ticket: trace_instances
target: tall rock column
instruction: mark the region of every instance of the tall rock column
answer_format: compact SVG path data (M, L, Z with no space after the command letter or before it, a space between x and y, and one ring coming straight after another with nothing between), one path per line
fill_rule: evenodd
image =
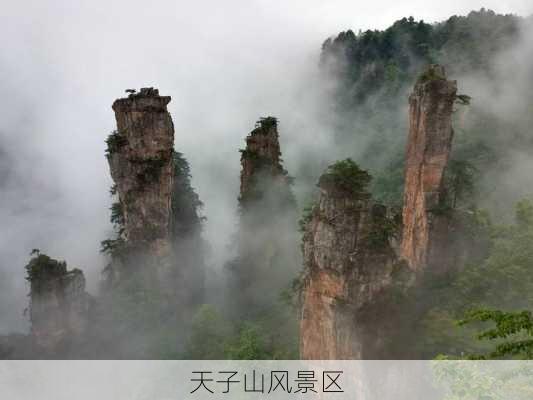
M241 165L239 206L240 210L239 230L236 242L238 257L228 264L233 273L231 281L232 292L239 294L232 300L235 304L228 306L232 309L246 303L250 313L273 303L279 296L280 291L289 285L290 281L295 278L301 265L298 249L298 239L296 206L291 187L291 179L282 165L277 120L274 116L259 119L256 126L246 138L246 148L241 151Z
M426 268L430 260L437 261L444 252L438 250L445 244L448 219L442 215L440 208L445 192L443 181L445 170L449 159L453 137L452 120L453 105L456 98L457 86L455 81L447 80L443 66L431 65L419 78L409 99L409 131L407 147L403 212L403 229L401 247L401 255L407 262L410 268L417 271Z
M240 179L240 206L245 209L249 204L263 200L274 185L289 195L289 178L281 163L281 152L279 142L279 136L277 128L277 119L273 117L267 117L259 120L256 127L246 138L246 148L241 151L241 163L242 167ZM275 200L282 201L287 200L282 197Z
M140 92L115 101L112 107L115 112L117 129L108 139L108 159L112 177L115 182L123 217L124 238L128 247L145 251L154 256L166 256L170 251L170 237L171 203L174 170L173 159L174 126L166 105L172 100L169 96L159 96L158 89L142 88Z
M302 290L302 312L300 324L300 355L302 359L351 359L374 358L372 350L377 348L378 334L371 329L371 323L363 317L365 309L378 301L382 292L391 285L395 258L390 242L390 236L394 229L384 207L374 203L364 188L371 177L364 171L360 170L355 163L347 160L333 166L320 178L319 185L320 192L318 201L308 217L303 238L303 248L305 271Z

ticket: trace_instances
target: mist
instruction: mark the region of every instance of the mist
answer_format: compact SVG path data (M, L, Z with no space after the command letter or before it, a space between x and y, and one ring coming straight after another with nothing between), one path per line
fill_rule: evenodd
M449 3L427 9L425 2L356 4L345 0L327 3L299 0L294 2L238 1L220 3L201 1L195 3L163 1L153 5L138 1L92 2L37 1L3 4L0 32L4 40L0 60L0 78L2 117L0 124L0 217L3 222L0 239L0 333L26 330L28 324L23 312L28 300L23 268L33 248L38 248L55 258L65 259L71 267L81 267L87 277L90 291L95 294L105 260L99 252L100 242L111 230L109 216L111 179L104 153L106 136L116 127L111 106L114 99L124 96L124 89L151 86L159 88L161 94L173 96L169 107L176 129L175 147L190 161L193 184L205 206L205 236L211 247L209 264L216 268L232 257L228 243L236 230L239 163L238 149L244 147L244 138L260 116L274 115L280 119L279 130L285 168L296 177L295 193L301 199L308 190L297 185L302 163L315 158L316 171L305 172L315 176L328 162L348 155L335 144L329 92L333 83L319 79L318 62L321 43L328 37L346 29L382 29L405 15L435 21L485 6L499 12L525 14L533 11L528 1L490 2L468 1L457 5Z

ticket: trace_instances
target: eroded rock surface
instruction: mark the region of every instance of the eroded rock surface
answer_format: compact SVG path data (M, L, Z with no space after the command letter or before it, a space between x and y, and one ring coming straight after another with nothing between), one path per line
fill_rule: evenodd
M29 311L31 326L31 334L33 341L39 350L44 352L58 355L67 350L70 344L77 341L86 331L88 322L90 299L85 290L85 279L82 271L78 269L68 270L65 262L56 261L45 255L39 254L31 260L27 267L27 277L30 284L30 302Z
M319 185L320 193L318 202L311 211L303 239L305 274L303 282L302 299L303 303L300 330L300 354L302 359L351 359L372 358L373 354L369 350L375 346L367 345L369 325L358 320L358 315L369 305L377 301L382 291L391 285L393 272L395 265L395 257L390 242L391 231L385 230L391 226L384 207L373 202L366 191L356 192L342 187L327 175L322 175Z
M444 69L437 65L431 65L419 79L409 99L409 132L407 145L403 214L403 230L401 246L401 255L413 270L423 269L434 260L440 260L444 254L441 250L447 239L448 218L442 215L441 202L445 192L443 181L445 171L450 155L453 136L452 121L453 104L456 99L457 88L456 81L447 80Z
M146 249L151 255L166 256L170 249L170 240L171 200L173 184L173 159L174 127L166 105L172 100L169 96L159 96L157 89L145 88L138 93L116 100L113 104L118 129L108 138L108 159L112 177L116 184L124 221L124 238L130 247Z

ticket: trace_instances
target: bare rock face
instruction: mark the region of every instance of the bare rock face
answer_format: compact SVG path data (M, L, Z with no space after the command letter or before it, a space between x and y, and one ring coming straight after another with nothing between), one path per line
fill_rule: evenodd
M307 222L303 238L303 247L305 271L302 292L302 312L300 326L300 354L302 359L351 359L374 358L369 349L375 348L375 335L369 334L370 326L358 318L365 308L378 300L382 292L391 285L393 271L395 267L395 257L390 242L391 226L384 207L373 203L367 191L354 191L342 186L342 179L337 182L330 175L326 174L321 177L319 184L320 193L318 202L313 208Z
M43 254L39 254L31 260L27 267L27 278L30 283L30 303L29 310L31 325L31 335L37 348L46 352L57 354L65 349L68 344L77 340L86 332L88 323L90 299L85 290L85 279L82 271L78 269L67 270L66 263L54 260Z
M116 184L124 221L124 237L129 247L143 249L152 255L165 256L170 250L170 240L171 200L173 184L173 153L174 129L171 117L166 108L171 99L169 96L159 96L157 89L143 88L140 92L117 100L113 103L118 129L108 138L108 159L112 177Z
M419 79L409 99L409 118L410 122L407 148L403 213L403 230L400 254L412 269L418 271L427 267L431 260L438 260L443 256L442 247L446 241L448 221L439 208L445 192L443 178L450 154L453 136L452 122L451 120L457 89L456 81L447 80L444 69L437 65L431 65Z

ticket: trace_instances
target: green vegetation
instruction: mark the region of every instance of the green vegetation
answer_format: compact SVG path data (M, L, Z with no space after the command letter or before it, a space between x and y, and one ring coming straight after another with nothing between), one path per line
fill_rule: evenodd
M122 275L119 282L112 282L112 290L104 291L100 307L106 307L101 311L99 325L94 327L94 335L106 344L113 343L117 347L108 350L119 357L133 357L147 359L175 359L181 357L180 334L183 335L184 325L179 319L175 300L167 293L161 290L161 286L153 272L153 265L142 265L146 261L140 256L135 259L136 265L129 265L128 273ZM117 268L116 264L112 264L111 268ZM123 337L129 338L126 342Z
M315 203L311 203L304 207L300 220L298 221L299 227L300 232L304 233L306 229L308 224L311 220L313 215L313 210L315 206Z
M454 209L458 206L458 202L474 195L475 191L475 182L479 175L479 171L473 163L467 160L455 159L451 159L448 165L445 178L445 186L449 192L447 193L450 207Z
M508 84L512 85L512 79L500 75L499 55L518 41L520 25L525 19L511 15L500 15L482 8L465 16L453 16L442 22L431 24L411 18L402 18L383 31L371 30L361 32L345 31L325 41L322 48L321 63L324 73L333 76L339 83L334 95L336 118L335 142L344 149L352 149L352 159L370 171L374 179L370 188L375 199L395 207L401 206L403 185L403 164L407 122L406 98L420 74L430 64L441 64L450 79L458 79L459 89L464 82L463 76L475 77L487 84L482 86L497 93ZM468 117L464 118L462 106L455 114L454 127L457 131L452 148L457 160L470 163L476 176L492 176L490 180L478 179L477 191L472 195L464 193L469 200L483 202L483 206L500 207L498 213L507 211L509 203L503 204L494 188L506 184L505 174L517 152L531 151L532 146L527 134L532 122L529 114L510 121L485 108L478 85L474 85L471 95L481 100L468 106ZM458 104L470 105L471 97L459 94L456 99ZM511 203L527 194L517 190L512 196ZM509 60L511 69L514 61ZM457 207L463 206L458 200Z
M491 359L514 358L533 359L533 319L530 311L512 312L505 312L497 310L490 310L480 309L469 312L464 320L459 321L459 325L465 325L474 322L492 322L496 327L483 331L477 335L477 339L493 341L500 340L500 343L496 344L495 347L485 354L470 354L467 358L474 359Z
M232 326L225 320L214 306L207 304L200 306L193 318L191 330L185 355L186 359L225 359L225 343L232 331Z
M124 239L122 237L118 237L114 239L106 239L100 242L101 247L100 249L101 253L104 253L114 257L118 256L123 249L124 249L125 243Z
M124 237L124 208L132 198L121 199L112 203L110 220L113 225L114 231L112 238L101 241L101 250L110 256L110 262L104 270L105 277L102 303L105 307L100 316L104 331L100 331L100 326L95 327L95 336L105 342L122 341L123 336L129 336L124 348L111 350L121 357L135 357L161 359L175 359L184 357L183 343L190 324L189 318L195 305L202 301L202 286L205 272L204 257L206 250L204 241L200 236L204 219L200 214L202 204L191 185L189 164L181 153L174 152L172 159L174 174L171 203L172 213L171 228L172 244L178 249L179 259L164 260L161 269L165 273L166 285L162 290L161 279L153 272L160 266L154 267L154 259L143 255L139 250L127 246ZM181 293L174 293L185 278L196 289L186 300ZM158 237L163 233L153 226L145 225L147 241ZM148 169L153 168L155 172L161 169L161 157L148 162ZM110 192L113 196L118 194L115 185ZM155 179L148 172L147 179ZM114 278L120 276L119 281Z
M405 326L398 336L386 337L392 355L406 348L423 359L446 353L451 358L533 358L533 245L533 202L525 199L517 204L512 223L495 223L481 206L492 205L493 195L504 192L517 152L529 155L533 150L530 132L531 116L509 121L473 103L465 120L458 111L453 150L445 177L446 194L433 212L449 216L460 228L454 240L470 247L459 255L457 263L466 267L441 276L424 276L421 286L409 292L403 286L392 294L390 324L397 322ZM384 31L344 32L324 43L321 62L326 72L334 74L338 81L334 110L338 113L335 142L346 151L352 149L352 157L330 165L320 181L356 196L373 194L375 199L398 210L402 204L406 115L406 93L417 79L422 82L444 78L434 69L419 75L428 63L442 63L451 79L466 75L488 82L497 75L493 63L499 53L517 39L519 17L481 10L464 17L454 16L441 23L431 24L405 17ZM175 294L162 293L154 276L141 274L132 269L110 295L108 315L113 337L138 339L142 346L138 353L143 357L207 359L289 359L298 357L298 321L294 307L298 302L301 280L295 279L292 285L281 293L282 301L255 302L255 294L269 292L268 279L290 280L290 273L278 270L297 263L286 250L293 245L285 235L271 235L268 231L278 233L295 214L295 201L290 187L291 179L283 169L272 172L272 162L252 151L241 150L243 159L251 160L258 173L249 190L240 200L243 242L238 257L228 266L241 280L228 291L236 299L247 289L251 291L235 302L243 308L222 305L220 309L196 299L186 306L188 315L177 315L182 306ZM182 258L172 266L180 279L183 266L191 267L203 283L205 244L200 236L204 219L201 213L202 203L191 185L189 165L181 153L174 152L172 158L175 178L172 190L172 236ZM62 276L67 270L66 262L58 261L36 251L26 267L26 278L36 291L46 278ZM111 205L112 238L102 241L102 250L120 265L124 246L124 207L132 199L121 199ZM374 222L367 239L373 248L382 249L398 231L398 221L383 210L373 214ZM147 160L139 177L146 184L156 181L168 159L163 156ZM124 136L115 130L107 138L106 156L110 157L128 142ZM277 127L278 119L270 116L260 118L253 133L262 134ZM299 230L304 231L312 216L313 207L304 208ZM455 100L458 105L470 105L471 97L460 93ZM509 193L499 206L504 207L519 193ZM398 275L405 273L405 268L398 263ZM114 185L109 192L115 196L118 189ZM374 179L359 164L371 170ZM498 83L489 89L500 89Z
M278 122L277 118L272 116L267 116L269 117L261 117L256 123L256 128L260 128L262 130L268 130L268 129L277 127Z
M279 359L296 358L298 354L297 337L297 319L295 310L287 303L280 300L281 295L286 302L290 297L290 289L280 292L297 274L300 267L299 256L299 236L297 232L297 218L296 203L292 190L292 179L283 168L281 159L277 159L280 153L265 156L244 148L241 152L241 159L246 175L246 180L239 198L239 229L233 240L236 256L229 261L224 266L228 280L225 299L220 312L229 328L220 344L218 352L223 358L244 359ZM273 117L259 119L251 135L273 134L271 130L277 126L277 119ZM204 358L202 353L194 352L194 357ZM270 144L275 146L274 151L279 151L274 140Z
M519 18L511 15L498 15L489 10L472 11L468 16L453 16L441 23L431 24L416 20L412 17L400 19L384 31L370 30L356 34L350 30L340 33L337 37L326 40L323 45L322 64L327 66L328 60L342 58L346 63L346 67L341 72L346 85L343 89L351 98L343 96L342 100L344 104L362 103L385 87L390 88L390 83L399 81L403 84L395 86L397 90L412 84L424 65L437 63L445 66L448 72L452 74L475 70L487 71L493 58L499 50L504 49L517 38Z
M269 169L274 169L276 168L273 164L271 159L267 157L259 155L257 152L246 149L240 149L241 157L242 159L246 159L252 162L254 171L261 171L263 170L266 175L269 171ZM286 175L286 171L280 170L279 172Z
M496 363L461 361L440 362L449 358L440 358L432 364L433 372L437 382L442 383L442 400L486 400L499 399L530 400L533 389L533 382L531 378L533 371L531 363Z
M112 238L103 240L100 244L101 246L100 251L112 257L119 257L125 246L125 241L123 237L124 229L124 212L122 202L117 201L112 204L110 210L111 210L110 221L113 225L114 233ZM113 185L110 190L112 196L116 196L116 185Z
M370 188L374 199L379 202L387 205L395 209L400 209L403 201L404 179L404 153L397 152L392 161L388 162L384 168L380 168L372 174L373 177Z
M115 226L120 226L120 227L124 225L124 221L123 208L122 203L118 202L114 202L111 207L111 213L110 222Z
M367 192L367 189L372 179L370 175L367 171L361 169L353 160L348 158L337 162L330 166L328 168L321 178L321 183L331 183L336 188L354 194L362 194Z
M137 176L142 185L146 185L151 184L158 181L160 177L163 167L167 164L168 160L163 156L159 156L148 159L142 161L142 170Z
M288 309L283 303L277 303L253 319L236 320L228 317L212 305L206 304L201 306L194 316L189 338L184 356L187 359L222 359L245 360L276 359L298 359L298 337L295 314Z
M462 105L470 105L471 101L471 97L465 94L460 94L456 95L456 102Z
M182 238L191 234L199 235L206 218L201 215L203 204L191 184L191 177L189 164L181 152L173 152L174 178L174 185L172 193L172 200L171 205L173 218L171 228L175 238ZM197 240L201 240L198 236Z
M395 218L388 215L385 207L379 205L375 205L372 214L372 226L370 231L366 237L371 248L378 250L388 247L391 239L398 236L400 231L398 222Z
M418 83L424 83L435 80L445 80L446 78L444 75L440 74L438 70L434 68L428 68L421 74L419 76L417 80Z
M117 131L115 130L107 137L106 142L107 146L106 151L106 156L108 157L112 154L118 151L120 148L128 143L126 138Z
M273 209L295 208L295 199L291 189L294 179L288 175L287 171L278 165L275 165L270 158L262 156L253 151L241 149L241 159L246 159L252 163L251 167L253 174L249 177L248 188L239 198L239 207L241 215L247 207L263 203L264 206Z
M25 267L26 273L26 280L31 283L32 290L39 290L41 283L45 282L50 279L63 276L67 271L67 266L65 261L58 261L53 259L37 250L32 250L32 256L33 256Z
M448 277L439 279L432 292L432 305L421 321L419 335L424 338L422 346L425 357L434 356L439 353L445 354L455 357L467 356L484 358L529 357L531 335L529 310L533 310L533 278L531 262L533 255L533 202L529 200L523 200L516 205L514 224L498 225L491 223L485 212L479 212L472 216L472 226L469 234L475 238L486 236L490 239L489 249L480 254L461 271ZM493 329L482 330L490 321L497 326Z

